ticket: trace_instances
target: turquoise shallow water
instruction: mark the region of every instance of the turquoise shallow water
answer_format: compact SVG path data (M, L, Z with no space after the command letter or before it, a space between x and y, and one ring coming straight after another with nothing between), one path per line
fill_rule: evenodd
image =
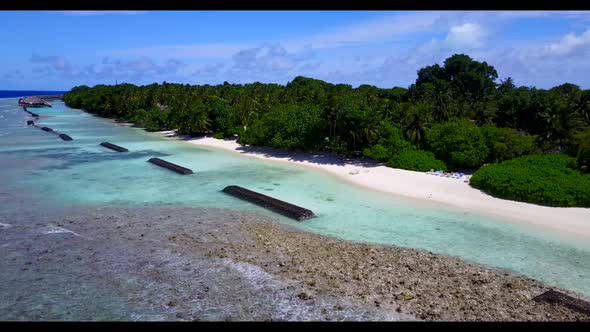
M55 102L53 108L35 109L36 114L49 115L38 123L72 136L74 141L66 142L49 133L25 126L29 116L16 106L16 99L1 99L0 107L0 212L17 213L24 207L5 204L1 197L15 192L30 198L29 209L52 209L68 206L116 205L217 207L251 211L274 216L279 220L308 231L352 240L410 247L460 257L470 261L511 270L545 282L590 296L590 244L575 242L514 223L381 194L346 183L337 178L315 170L297 166L247 158L224 152L204 149L139 129L123 127L80 111L67 108L63 103ZM300 224L222 193L221 189L232 184L244 186L313 210L319 217ZM155 156L192 168L195 174L182 176L145 162ZM104 140L129 148L130 153L121 154L99 146Z

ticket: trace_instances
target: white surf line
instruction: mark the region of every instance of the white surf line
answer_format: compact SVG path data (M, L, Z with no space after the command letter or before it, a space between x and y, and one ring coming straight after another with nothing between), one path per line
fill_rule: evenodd
M65 228L53 225L49 225L45 227L50 229L46 231L43 231L43 234L47 234L66 233L70 233L76 236L87 239L91 240L91 238L86 237Z
M0 226L4 227L2 228L6 228L13 227L11 226L13 225L9 224L0 223Z

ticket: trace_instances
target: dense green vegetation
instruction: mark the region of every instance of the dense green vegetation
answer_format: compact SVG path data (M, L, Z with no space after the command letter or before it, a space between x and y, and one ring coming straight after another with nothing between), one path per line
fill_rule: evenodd
M470 183L475 187L499 197L516 200L555 206L570 206L590 207L590 175L582 174L577 168L577 163L575 159L563 154L548 154L546 155L533 155L520 157L497 164L483 166L473 174Z
M316 106L307 106L292 104L279 105L272 111L261 116L259 120L253 123L249 130L244 131L239 141L244 144L255 145L268 145L279 148L294 149L305 149L309 147L316 147L319 140L318 136L321 132L321 109Z
M417 149L409 149L403 151L399 154L394 156L387 162L387 166L404 169L418 171L441 170L446 171L446 165L441 161L436 159L431 151L425 151Z
M590 166L590 91L568 83L547 90L530 87L516 87L510 78L499 82L497 70L485 62L479 62L462 53L446 59L442 66L437 64L420 69L415 83L407 88L397 87L385 89L363 84L357 88L344 84L332 84L311 78L297 77L286 85L254 83L242 85L230 84L194 86L168 83L137 86L131 84L86 86L75 87L64 96L66 104L98 115L132 122L149 130L175 129L182 134L212 134L219 139L237 134L239 143L288 149L329 151L355 156L363 156L384 162L390 166L413 170L446 169L478 169L484 164L495 163L530 154L564 153L576 159L580 171L588 173Z

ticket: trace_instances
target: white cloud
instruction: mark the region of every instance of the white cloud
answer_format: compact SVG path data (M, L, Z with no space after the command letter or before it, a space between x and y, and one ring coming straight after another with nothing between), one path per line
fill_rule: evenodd
M115 75L124 75L135 76L154 75L175 74L187 65L183 62L176 59L170 59L160 65L156 63L153 59L145 57L129 61L113 60L109 58L104 58L102 62L103 65L102 70Z
M478 23L454 24L444 37L414 48L404 48L392 53L381 63L363 67L351 61L346 67L341 63L340 68L323 73L318 73L317 77L332 82L344 82L355 85L366 83L382 87L407 86L415 81L417 69L437 63L441 64L447 57L457 53L465 53L478 61L485 61L496 68L501 78L512 77L516 84L541 88L549 88L567 82L577 84L585 88L590 88L590 79L584 74L590 72L590 62L585 54L590 54L590 29L578 34L570 33L553 40L520 42L516 44L510 43L494 43L495 47L485 47L489 33Z
M486 15L493 13L497 18L512 19L530 18L549 17L557 17L569 19L579 19L586 20L590 19L590 11L500 11L496 12L486 12Z
M165 45L129 49L103 50L99 55L113 57L120 60L104 59L102 65L81 67L69 64L65 59L48 59L45 63L55 70L88 73L90 77L138 77L155 80L157 75L174 75L182 81L190 79L237 82L241 83L257 81L283 83L297 75L310 76L336 83L359 84L371 84L383 87L406 86L415 81L416 71L422 67L438 63L455 53L466 53L478 61L485 61L497 68L501 77L511 76L520 84L530 84L545 87L569 81L582 85L583 71L590 69L581 56L590 49L590 29L578 34L572 33L553 40L525 41L502 40L501 30L507 23L534 18L558 18L579 24L590 21L590 12L506 11L482 12L450 12L402 12L350 25L336 27L296 38L272 38L266 41L246 40L240 42L204 43ZM435 33L438 38L428 41ZM177 60L168 60L172 56Z
M76 76L81 74L81 69L77 66L72 64L63 57L61 56L42 56L37 54L33 54L30 59L31 64L32 63L49 65L42 68L52 68L56 71L62 72L66 77Z
M464 24L456 26L451 27L450 31L447 36L444 42L445 46L451 49L470 49L477 48L483 46L483 39L486 35L486 33L480 25L473 23L464 23Z
M296 54L302 52L325 52L328 48L338 52L347 52L346 47L363 45L364 49L363 53L379 53L380 59L392 53L406 52L414 37L439 31L448 31L447 36L439 40L434 39L414 51L425 53L471 52L483 49L489 36L493 34L493 29L496 29L507 21L541 17L557 17L574 20L590 20L590 11L497 11L483 12L449 11L447 12L401 12L354 24L338 27L306 36L279 40L253 40L236 43L203 43L172 45L163 45L139 48L108 50L98 52L100 56L135 57L147 57L159 59L167 59L172 55L178 59L184 59L188 62L195 60L223 61L230 62L237 53L245 50L263 47L269 43L282 45L285 51ZM403 43L390 44L401 39ZM392 47L384 46L383 42L389 43Z
M578 36L574 33L570 33L561 38L559 41L549 44L545 46L545 54L555 56L568 56L580 54L590 49L590 29L589 29L582 33Z
M194 71L192 75L200 78L205 77L207 78L216 77L225 66L225 64L221 62L216 62L218 63L210 63L197 67L195 71Z
M99 52L100 55L131 56L169 57L172 53L177 58L210 58L214 59L229 58L241 50L254 46L252 44L242 43L210 43L208 44L178 45L160 46L149 47L143 48L123 49Z
M298 55L289 52L282 46L278 44L267 44L263 46L251 48L240 51L233 56L231 67L222 74L225 76L231 77L233 82L260 81L275 82L279 81L284 82L288 78L294 77L301 70L307 70L317 64L313 62L313 57L308 55Z
M414 14L387 16L372 20L349 26L340 27L328 32L321 33L298 39L289 40L282 42L289 51L297 51L305 47L322 48L329 48L343 46L350 44L366 43L391 40L392 38L428 30L435 24L442 14L431 12L423 12Z
M70 63L64 56L45 56L34 54L30 57L30 62L39 66L32 67L32 72L43 77L63 75L64 77L69 78L88 80L116 78L131 79L140 79L147 76L151 77L167 75L168 76L177 74L180 69L187 67L185 63L176 59L169 59L160 64L150 58L144 57L128 61L125 61L104 57L100 65L90 64L82 66Z
M457 25L451 26L444 40L438 40L434 39L429 42L424 44L418 48L418 54L428 54L452 51L459 52L465 52L474 50L483 47L485 44L485 39L488 34L479 24L473 23L465 23Z
M301 52L312 48L317 49L334 48L353 44L383 41L390 41L392 38L427 30L433 26L440 17L440 13L425 12L413 14L388 16L354 25L339 27L327 32L319 33L299 38L283 40L258 41L254 40L242 43L208 43L177 45L166 45L143 48L124 49L101 51L101 55L116 55L120 56L127 55L135 56L142 55L148 55L152 57L166 57L173 53L176 58L230 58L243 49L255 48L268 43L275 44L280 43L287 52Z

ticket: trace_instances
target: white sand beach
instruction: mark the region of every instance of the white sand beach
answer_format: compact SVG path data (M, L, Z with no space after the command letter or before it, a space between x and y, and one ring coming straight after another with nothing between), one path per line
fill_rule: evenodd
M270 148L243 146L234 141L217 139L210 137L204 137L184 140L191 144L238 153L245 156L281 162L287 162L317 168L338 176L352 183L383 192L415 199L426 200L458 208L464 212L468 212L495 217L499 217L505 220L543 227L566 236L585 240L590 238L590 208L567 208L549 207L495 198L472 187L463 179L446 178L425 173L391 168L367 161L346 160L330 155L314 155L310 153L293 153ZM170 136L174 135L173 131L162 131L163 135Z

